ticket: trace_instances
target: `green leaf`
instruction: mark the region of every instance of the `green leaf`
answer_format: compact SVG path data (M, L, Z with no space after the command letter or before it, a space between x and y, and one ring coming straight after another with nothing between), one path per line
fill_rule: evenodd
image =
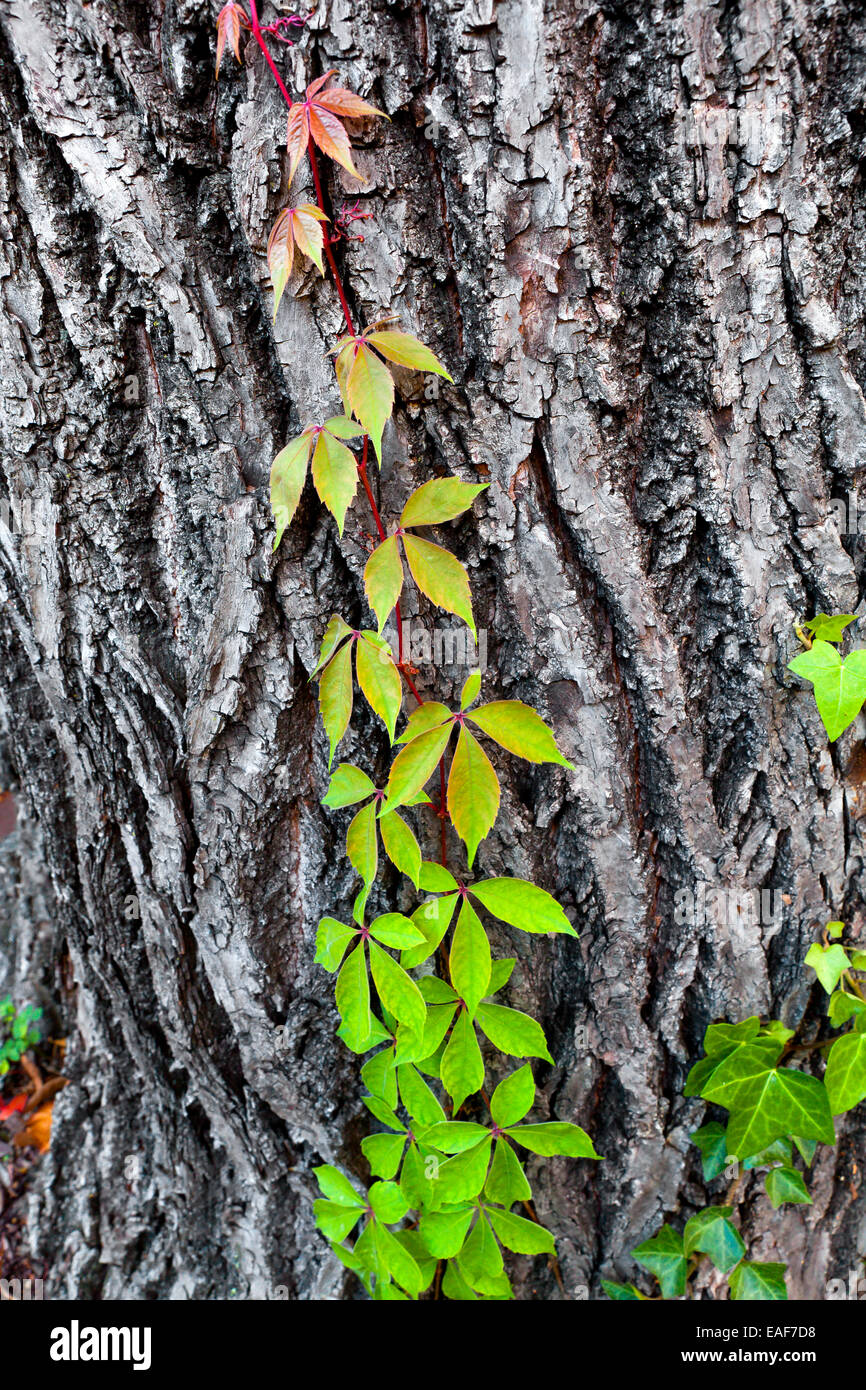
M430 1005L427 1010L422 1049L417 1060L426 1063L427 1059L437 1052L443 1041L456 1011L456 1004Z
M406 1142L406 1135L375 1134L365 1137L361 1142L361 1148L374 1176L387 1180L393 1178L397 1172Z
M445 1114L438 1100L415 1066L407 1064L399 1067L398 1072L399 1085L402 1102L413 1123L425 1128L443 1122L445 1118Z
M844 922L838 921L831 921L826 924L826 930L831 939L838 939L844 934L845 926Z
M866 1004L856 996L850 995L843 990L837 990L831 997L828 1003L828 1016L833 1026L840 1027L856 1015L862 1015L866 1010Z
M347 854L352 865L361 876L366 886L371 884L377 875L378 855L376 820L376 803L372 801L359 810L353 818L348 829L346 843Z
M788 663L788 667L801 677L813 683L816 702L819 713L830 741L835 741L857 716L866 698L866 649L854 650L843 662L836 648L824 641L816 640L810 650L802 653Z
M384 1267L398 1284L414 1297L421 1291L424 1282L417 1264L407 1249L378 1221L370 1223L374 1233L373 1237L380 1265Z
M787 1289L785 1279L786 1266L780 1263L742 1261L732 1272L729 1277L732 1301L787 1301Z
M488 997L493 996L507 984L511 977L516 963L515 958L502 958L492 962L490 979L488 987Z
M814 1140L793 1136L794 1143L807 1166L811 1166L817 1147L817 1142Z
M397 1083L394 1050L393 1046L383 1049L365 1063L361 1069L362 1080L374 1096L382 1099L392 1111L397 1103Z
M487 1139L490 1135L490 1130L482 1125L472 1122L445 1120L428 1128L423 1135L424 1143L442 1153L453 1154L464 1152Z
M452 726L447 724L423 734L401 749L392 765L386 790L387 799L380 811L380 816L402 805L425 785L437 766L449 740Z
M560 933L577 936L559 903L548 893L526 880L508 877L500 877L486 880L471 886L469 890L492 915L514 927L532 933Z
M349 361L354 351L354 357L345 379L347 399L353 414L360 420L371 440L380 463L382 437L385 424L392 414L394 399L394 384L391 374L378 357L364 343L354 342L343 349L338 360Z
M313 1172L323 1196L333 1202L343 1206L364 1209L365 1205L364 1198L360 1196L346 1177L338 1169L331 1165L322 1165L314 1168Z
M456 832L466 845L468 866L472 867L478 846L493 826L499 809L500 789L496 774L484 750L464 725L459 732L456 750L451 764L447 794L447 807Z
M431 602L465 621L474 637L476 632L472 609L471 596L468 576L462 564L449 552L439 546L406 533L402 538L408 564L415 583Z
M856 950L851 951L851 958L852 968L858 971L866 971L866 952Z
M458 1003L458 996L451 986L445 981L433 975L426 975L419 978L418 985L423 997L427 1003Z
M314 961L331 974L338 970L350 941L357 935L357 930L329 917L324 917L319 924L316 939L316 950Z
M501 1129L518 1124L532 1107L535 1097L535 1085L532 1074L531 1066L527 1063L502 1081L496 1088L491 1099L491 1115L495 1124Z
M463 685L460 704L461 710L464 711L470 707L477 698L480 691L481 681L481 672L478 669L469 675Z
M371 940L370 948L371 971L380 998L385 1008L414 1033L423 1033L426 1021L427 1007L416 985L396 961Z
M542 1027L527 1014L501 1005L483 1003L478 1006L475 1017L478 1024L491 1043L506 1055L518 1057L538 1057L552 1064L553 1060L548 1050Z
M324 429L318 432L312 460L312 474L314 486L321 500L335 518L340 536L343 534L345 515L355 496L357 485L358 471L356 458L348 446Z
M369 930L371 935L385 946L396 949L408 948L419 943L423 940L422 934L411 919L399 913L386 913L375 919L371 924Z
M655 1236L644 1242L631 1252L635 1260L657 1278L664 1298L679 1298L685 1293L687 1266L682 1237L665 1223Z
M339 1243L349 1234L363 1214L363 1207L350 1207L322 1199L318 1199L313 1202L313 1209L316 1225L329 1240Z
M602 1279L601 1284L604 1291L612 1301L647 1301L642 1293L632 1284L624 1284Z
M406 821L396 812L391 812L381 818L379 823L384 847L389 858L399 871L407 876L417 888L421 865L421 851L416 838Z
M407 1148L400 1177L401 1187L411 1207L417 1211L429 1208L433 1198L432 1184L425 1171L426 1154L422 1156L417 1144L411 1141Z
M756 1038L760 1030L760 1020L758 1016L751 1016L737 1024L724 1023L710 1025L706 1030L704 1040L704 1049L708 1057L730 1052L732 1047L749 1042Z
M362 770L353 765L344 763L339 765L331 776L327 792L321 804L333 809L338 809L355 804L376 792L374 784Z
M277 549L284 533L297 509L305 481L313 438L312 434L305 433L291 441L281 450L273 461L270 477L270 503L276 526L276 533L273 550Z
M729 1219L732 1213L732 1207L711 1206L699 1212L686 1223L683 1238L684 1254L688 1256L697 1251L708 1255L717 1269L726 1273L745 1253L745 1245L738 1231Z
M489 1279L495 1280L503 1273L503 1262L501 1252L484 1213L480 1211L475 1225L465 1243L459 1259L459 1265L462 1273L473 1288L485 1291Z
M560 753L550 730L534 709L520 701L508 700L489 703L474 710L467 717L485 733L508 751L532 763L556 763L574 771L574 765Z
M364 572L364 586L369 605L376 616L380 633L399 599L403 584L403 571L396 536L390 536L379 544L369 557Z
M429 480L415 490L407 501L400 518L399 525L405 527L424 525L437 525L455 518L471 507L475 497L488 488L488 484L474 485L464 483L455 476Z
M812 1200L808 1192L802 1174L791 1166L772 1167L765 1177L765 1189L773 1207L777 1210L783 1203L802 1204L811 1204Z
M364 335L367 342L373 344L380 353L394 363L415 370L434 373L443 377L449 381L453 379L432 352L416 338L404 332L392 330L378 330Z
M805 623L805 627L811 634L813 639L817 639L830 643L837 643L842 641L844 631L850 623L856 620L855 615L849 614L835 615L831 616L823 613L818 613L815 617Z
M780 1163L790 1165L792 1160L792 1142L786 1138L781 1138L776 1140L761 1152L746 1158L743 1163L743 1168L747 1171L769 1166Z
M408 1209L408 1204L398 1185L389 1181L381 1181L373 1184L368 1193L368 1198L374 1212L379 1219L387 1224L393 1224L402 1219Z
M357 439L363 436L364 432L363 427L344 415L332 417L325 421L323 428L335 436L342 439Z
M434 1205L438 1210L448 1204L470 1201L477 1197L485 1183L489 1163L492 1138L439 1164L438 1175L433 1179Z
M457 892L446 896L429 900L418 907L412 915L413 922L424 938L424 944L404 952L401 958L401 963L406 970L413 969L421 964L435 952L446 933L450 924L458 897Z
M341 643L352 634L352 630L339 615L335 614L330 619L323 635L318 661L310 677L312 681L328 663Z
M794 1133L833 1144L835 1137L826 1090L818 1079L789 1068L776 1068L769 1064L765 1053L754 1044L747 1044L723 1061L701 1092L702 1096L732 1111L727 1133L729 1152L741 1158L760 1152L776 1139Z
M713 1121L691 1133L690 1138L699 1148L702 1158L703 1177L706 1182L712 1181L722 1173L727 1165L727 1141L726 1130L720 1123Z
M447 868L432 861L423 861L421 868L418 886L421 891L428 892L447 892L458 889L457 881Z
M488 992L491 967L490 947L486 933L477 915L468 900L464 899L461 906L452 942L449 963L452 984L458 995L464 1002L469 1015L473 1016L478 1005Z
M400 675L393 661L388 645L371 632L362 632L356 648L356 669L360 687L371 708L383 721L388 732L390 743L394 743L396 723L402 704L403 688Z
M508 1139L500 1138L495 1141L493 1159L484 1189L487 1198L507 1208L519 1201L527 1201L531 1199L531 1189L522 1167Z
M345 643L336 653L321 673L319 687L319 702L321 717L330 741L329 770L332 763L337 745L345 733L351 717L353 705L353 687L351 665L351 643Z
M461 1009L442 1057L440 1068L441 1081L452 1100L454 1114L458 1111L467 1097L480 1090L484 1082L485 1069L474 1028L466 1011Z
M461 1251L475 1212L475 1206L461 1204L453 1209L422 1213L419 1225L421 1236L428 1250L437 1259L454 1257Z
M507 1133L515 1142L535 1153L544 1156L558 1155L579 1158L599 1158L591 1140L584 1130L577 1126L568 1122L547 1122L545 1123L509 1127Z
M804 963L815 971L819 980L827 993L831 994L837 986L842 975L850 966L849 957L843 948L837 944L832 944L826 947L817 942L812 944L806 955Z
M829 1051L824 1081L832 1114L841 1114L855 1107L866 1097L866 1033L850 1032L836 1039Z
M444 704L434 701L426 701L411 712L405 728L397 740L398 745L407 744L422 734L447 722L453 721L454 717L449 709Z
M359 1050L372 1031L372 1018L370 1008L369 983L363 941L346 958L337 980L335 995L336 1006L343 1024L345 1037L352 1040L348 1045L356 1044L351 1050Z
M555 1254L555 1243L552 1235L546 1228L537 1223L507 1212L488 1209L487 1214L493 1229L500 1242L508 1249L516 1253L528 1255L546 1254Z

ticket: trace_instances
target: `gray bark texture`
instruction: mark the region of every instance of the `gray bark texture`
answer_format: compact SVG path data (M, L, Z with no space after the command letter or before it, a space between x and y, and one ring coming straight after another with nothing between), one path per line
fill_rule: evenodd
M599 1276L634 1278L631 1246L707 1201L690 1133L704 1109L680 1094L707 1022L758 1012L817 1024L822 1004L801 957L828 916L864 927L862 723L829 747L810 690L786 671L798 618L858 608L864 551L830 506L856 489L866 452L864 397L866 16L845 0L500 0L323 0L295 47L275 50L293 92L330 67L392 118L354 128L363 186L327 165L332 205L361 199L364 239L337 247L358 322L393 313L453 370L454 386L404 372L377 487L389 522L413 486L447 469L491 487L444 537L469 566L487 651L486 696L528 699L551 721L577 773L494 757L503 779L503 816L479 854L479 870L531 877L558 897L581 932L580 942L496 933L497 952L519 957L507 1000L543 1021L557 1065L537 1068L543 1112L588 1128L605 1162L541 1161L532 1169L538 1214L558 1234L563 1290L543 1260L517 1264L519 1298L600 1298ZM364 1176L360 1064L335 1037L332 979L312 963L319 916L348 917L356 881L342 854L346 816L322 810L328 752L308 677L330 613L367 623L361 580L373 524L359 496L342 541L311 489L276 556L266 487L271 459L292 433L338 408L329 352L342 325L333 285L313 272L296 277L272 326L265 239L286 198L285 109L254 43L213 82L216 9L182 0L2 0L0 7L0 359L2 427L0 786L14 788L22 814L4 852L1 986L46 1003L55 1035L68 1037L68 1086L56 1100L53 1139L29 1195L29 1235L52 1298L356 1298L358 1290L312 1227L313 1165L328 1160ZM816 1163L813 1207L773 1211L754 1182L740 1210L753 1258L788 1260L792 1296L816 1299L866 1251L866 1224L856 1202L866 1151L856 1112ZM676 893L774 889L776 911L677 921ZM389 755L381 725L360 708L340 754L383 778ZM418 674L423 694L452 699L468 669L441 639ZM415 655L452 625L409 598ZM412 909L406 882L384 876L375 904ZM433 858L437 822L418 813Z

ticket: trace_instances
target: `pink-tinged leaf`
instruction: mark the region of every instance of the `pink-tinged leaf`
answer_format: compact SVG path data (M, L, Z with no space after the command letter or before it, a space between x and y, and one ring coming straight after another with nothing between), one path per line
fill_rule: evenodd
M373 710L384 722L393 745L396 721L402 705L403 689L401 677L393 661L388 644L370 632L362 632L356 651L356 670L359 684L364 695Z
M401 744L407 743L433 728L441 725L447 721L452 721L454 717L452 713L444 704L434 701L425 701L422 705L415 707L409 716L406 727L397 742Z
M363 427L357 422L344 416L333 417L326 420L323 428L335 436L342 439L356 439L364 435Z
M392 536L383 541L371 554L364 571L364 585L368 601L377 618L380 633L399 599L403 584L403 571L396 537Z
M462 726L450 771L447 798L447 806L456 832L466 845L468 864L471 869L479 845L493 827L499 807L500 790L495 771L482 747L466 728Z
M298 507L306 476L313 439L312 434L306 432L292 440L282 449L273 462L270 477L270 503L276 526L276 533L273 549L277 550L285 530L290 523Z
M338 163L359 182L366 182L365 177L355 168L351 156L351 147L345 127L334 113L315 103L309 106L309 123L310 133L315 143L324 154Z
M324 233L321 223L330 219L316 206L310 203L301 205L294 209L295 241L299 250L314 262L321 275L324 274L323 261Z
M311 675L311 681L327 665L337 648L353 631L338 614L334 614L330 619L323 635L318 661Z
M431 480L421 485L408 499L400 519L400 526L437 525L455 518L470 508L475 497L487 488L488 484L474 485L464 483L455 476Z
M289 167L288 184L291 185L301 159L306 152L310 137L309 114L308 107L303 103L294 103L289 111L287 129L287 148L289 156Z
M366 340L374 345L378 352L397 365L416 370L434 373L452 381L453 379L430 349L413 336L399 331L385 330L365 333Z
M349 724L353 705L353 688L351 664L351 642L347 642L339 649L320 675L319 698L320 712L330 743L329 770L333 760L335 751Z
M550 730L534 709L520 701L497 701L478 707L467 716L474 724L506 750L533 763L556 763L574 771L574 765L560 753Z
M419 589L434 603L465 621L474 637L476 632L472 611L471 596L468 575L460 562L443 548L411 535L405 534L403 540L406 556L412 576Z
M267 258L275 297L274 314L275 319L283 292L293 269L296 245L301 253L311 258L322 274L323 231L320 222L328 219L313 204L304 204L297 207L286 208L279 214L270 234L267 247Z
M389 120L386 114L347 89L340 87L334 87L317 95L316 105L325 107L340 117L347 119L355 119L367 116L379 116Z
M227 42L238 62L241 62L239 46L241 28L250 28L246 12L234 0L230 0L220 11L217 21L217 43L215 76L218 78L221 63Z
M380 816L406 803L428 781L444 752L450 737L452 725L448 723L421 735L401 750L391 767L386 793L387 799L381 806Z
M337 523L339 533L342 537L346 512L356 493L358 472L355 456L345 444L325 430L318 433L312 461L312 472L313 482L320 499L331 512Z
M350 345L345 351L356 354L346 379L346 388L351 411L361 422L372 441L378 458L381 464L381 446L384 427L392 413L394 401L394 384L390 372L372 350L361 343L355 343L354 347Z

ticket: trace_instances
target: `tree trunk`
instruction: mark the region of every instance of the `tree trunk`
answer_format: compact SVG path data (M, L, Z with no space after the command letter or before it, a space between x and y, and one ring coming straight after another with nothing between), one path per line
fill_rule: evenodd
M406 374L376 487L389 522L413 486L444 469L492 485L449 539L470 568L487 663L485 695L529 699L552 723L577 773L501 760L503 816L478 856L481 871L533 877L562 901L582 940L496 936L500 953L519 957L509 999L543 1021L557 1065L537 1069L544 1108L589 1130L605 1162L540 1162L534 1182L538 1214L558 1235L563 1292L542 1260L517 1268L519 1298L600 1297L599 1276L635 1277L629 1250L668 1217L678 1224L706 1199L690 1131L704 1112L680 1093L708 1021L769 1012L793 1024L819 1005L801 958L828 916L863 925L862 745L854 730L830 748L809 690L787 673L798 618L857 607L863 548L829 503L855 490L866 450L863 386L866 237L862 197L866 20L845 0L679 0L670 6L579 0L327 0L277 60L293 92L329 68L391 116L360 131L362 186L329 165L330 197L374 214L337 252L359 323L391 313L438 352L456 379L437 390ZM364 1176L360 1064L335 1037L332 982L312 961L319 915L348 916L355 880L341 853L346 816L322 810L328 756L309 675L329 615L366 622L362 578L373 523L359 497L342 540L311 490L276 556L268 502L269 463L292 431L336 409L330 350L342 322L331 280L302 275L272 323L264 244L286 196L285 107L253 43L213 81L214 14L187 0L5 0L0 4L3 460L0 784L16 788L22 818L6 849L6 984L52 1003L72 1082L56 1101L52 1144L29 1198L30 1235L52 1298L357 1298L358 1289L313 1230L311 1167L328 1160ZM761 1196L741 1209L753 1258L789 1260L792 1296L816 1298L864 1252L854 1202L866 1151L854 1114L817 1162L813 1207L772 1212ZM408 611L423 694L452 699L469 669L457 629L423 604ZM340 753L383 777L388 751L380 724L358 712ZM700 910L699 888L764 891L764 911ZM379 889L379 908L414 903L395 876Z

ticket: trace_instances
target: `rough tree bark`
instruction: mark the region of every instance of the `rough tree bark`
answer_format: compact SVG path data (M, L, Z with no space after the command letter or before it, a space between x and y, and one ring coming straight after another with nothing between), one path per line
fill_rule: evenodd
M810 692L786 673L796 617L857 607L863 566L858 536L841 534L829 502L855 489L865 454L866 231L860 173L866 127L866 25L861 7L838 0L634 0L323 0L299 45L277 55L294 90L330 66L392 116L360 137L366 239L340 251L359 321L392 312L440 353L456 377L433 399L407 374L378 487L389 518L412 485L445 468L492 485L451 539L470 566L488 646L488 693L530 699L551 719L577 771L518 772L502 758L505 818L479 855L483 870L535 875L573 915L582 940L498 940L520 959L511 998L543 1018L558 1065L539 1071L545 1107L590 1129L606 1162L540 1165L536 1205L558 1234L565 1298L633 1270L627 1251L668 1216L688 1216L703 1191L689 1134L702 1110L677 1096L708 1020L774 1010L791 1022L818 1006L799 962L828 914L863 924L862 746L856 730L829 749ZM30 1197L30 1234L53 1298L357 1297L311 1225L312 1163L333 1160L362 1173L359 1064L335 1039L331 984L311 962L319 914L348 912L353 880L339 853L345 824L321 808L327 757L307 673L331 611L359 620L371 521L359 500L342 543L311 492L278 555L272 557L267 470L289 432L336 404L327 352L341 322L332 286L312 273L295 284L272 328L263 245L285 197L284 108L254 46L213 85L214 11L188 0L2 0L0 7L0 372L2 376L2 783L16 788L23 812L3 878L6 984L51 1001L73 1082L56 1102L53 1143ZM855 1114L818 1164L814 1207L772 1215L762 1199L743 1209L755 1257L789 1259L793 1294L821 1298L827 1277L848 1274L866 1240L854 1200L866 1157ZM677 922L675 893L699 885L784 893L764 920ZM447 698L467 672L447 646L418 679ZM343 752L385 770L381 730L361 717ZM542 1261L520 1272L521 1298L563 1297ZM439 618L410 609L420 653ZM337 205L359 191L342 173L329 186ZM410 901L386 880L381 904Z

